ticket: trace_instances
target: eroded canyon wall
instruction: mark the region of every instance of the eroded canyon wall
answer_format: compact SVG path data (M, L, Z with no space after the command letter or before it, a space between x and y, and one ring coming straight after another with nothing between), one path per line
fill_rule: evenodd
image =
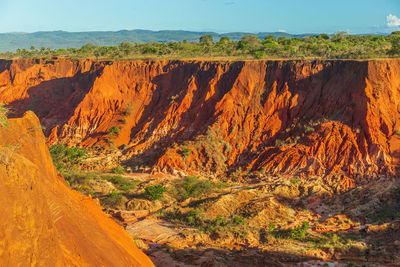
M16 117L29 108L38 115L52 142L92 147L114 145L121 148L131 159L128 164L147 164L160 171L182 170L187 172L214 173L232 172L238 168L269 173L304 174L329 176L333 179L346 177L345 182L348 186L361 177L371 177L383 174L394 175L399 164L400 150L400 97L400 60L375 60L362 61L340 60L302 61L298 60L218 62L208 61L146 61L96 62L88 60L72 61L65 59L48 60L21 60L0 62L0 102L7 102ZM108 130L116 125L120 133L112 135Z

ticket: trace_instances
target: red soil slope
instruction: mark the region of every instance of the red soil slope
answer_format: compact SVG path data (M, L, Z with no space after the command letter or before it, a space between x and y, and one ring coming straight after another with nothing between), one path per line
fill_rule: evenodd
M400 60L354 61L289 61L204 62L194 61L148 61L114 62L71 61L62 59L48 61L38 60L0 61L0 101L8 102L16 117L28 109L35 111L53 141L57 141L71 145L95 146L113 143L132 156L131 165L146 164L163 171L183 170L187 172L230 172L240 167L254 171L273 173L323 175L334 184L340 180L346 188L362 177L371 177L383 174L394 175L400 162L400 97ZM116 125L121 129L118 137L111 137L107 130Z
M124 230L104 214L97 203L93 200L69 189L62 177L58 177L52 162L39 121L32 112L27 112L23 118L10 120L10 125L6 128L0 128L0 192L1 198L0 205L1 209L0 218L0 266L154 266L146 255L136 248L132 239Z

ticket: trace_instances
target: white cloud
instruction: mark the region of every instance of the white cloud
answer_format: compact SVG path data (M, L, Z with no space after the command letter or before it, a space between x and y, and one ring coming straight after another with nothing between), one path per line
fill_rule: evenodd
M387 26L390 27L396 27L400 26L400 18L397 17L397 16L390 14L386 17L387 22Z

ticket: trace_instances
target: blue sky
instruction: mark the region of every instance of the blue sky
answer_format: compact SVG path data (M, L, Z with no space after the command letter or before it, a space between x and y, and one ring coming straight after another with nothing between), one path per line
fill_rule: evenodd
M131 29L168 30L185 30L227 32L235 31L258 32L285 31L293 33L346 31L350 33L378 32L400 30L400 0L106 0L5 0L0 0L0 32L29 32L55 30L76 31L95 31Z

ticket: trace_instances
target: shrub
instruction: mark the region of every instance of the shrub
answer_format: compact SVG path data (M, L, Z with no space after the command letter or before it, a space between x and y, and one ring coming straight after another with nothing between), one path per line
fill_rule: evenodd
M69 170L64 170L63 173L64 177L68 184L72 186L75 185L84 185L88 183L91 180L95 178L95 174L84 172L73 169L67 169Z
M129 116L131 115L133 110L131 102L130 105L129 103L127 107L123 112L123 113L125 116Z
M164 214L164 218L170 221L182 223L189 226L198 228L200 230L208 234L216 233L220 235L226 235L227 233L231 233L237 236L243 237L247 236L245 220L242 216L236 215L232 217L224 217L220 215L217 216L213 219L204 219L202 215L203 210L199 208L194 209L189 211L190 212L183 213L177 209L175 212L168 212Z
M271 232L270 234L276 238L291 239L302 241L306 237L307 231L308 231L310 227L308 222L303 222L302 226L291 229L288 229L276 231Z
M126 172L125 171L123 167L122 166L118 166L112 169L112 173L118 174L122 174Z
M182 147L181 152L182 155L185 159L188 155L189 157L189 155L191 151L190 149L186 147Z
M305 132L306 134L314 132L316 130L311 126L307 126L309 125L305 126Z
M167 190L161 185L156 185L154 186L147 186L145 189L145 194L149 199L154 200L160 199L162 198L164 193Z
M243 224L245 223L245 219L241 216L239 215L235 215L232 220L233 223L239 225L239 224Z
M73 167L75 165L81 162L81 160L85 157L87 153L85 149L83 148L69 148L61 144L57 144L50 147L49 150L54 164L58 171L62 172L65 169L69 169Z
M291 179L290 181L293 185L297 185L301 180L298 178L293 178L295 179Z
M118 127L114 126L115 127L111 127L108 131L109 134L113 136L116 135L118 135L120 131Z
M275 231L276 227L276 224L274 222L270 222L269 227L269 231L271 232Z
M122 195L115 190L114 190L104 198L100 200L102 205L107 207L114 208L120 205L122 200Z
M103 180L104 179L111 182L112 183L119 189L125 191L127 191L135 187L137 183L137 181L131 181L128 179L118 175L114 176L103 176Z
M8 109L4 106L5 105L0 103L0 127L4 127L7 126L7 117Z
M198 197L209 191L216 186L212 183L208 181L199 181L198 177L194 176L186 176L182 181L178 182L175 186L176 191L175 194L178 199L186 199L192 197Z

